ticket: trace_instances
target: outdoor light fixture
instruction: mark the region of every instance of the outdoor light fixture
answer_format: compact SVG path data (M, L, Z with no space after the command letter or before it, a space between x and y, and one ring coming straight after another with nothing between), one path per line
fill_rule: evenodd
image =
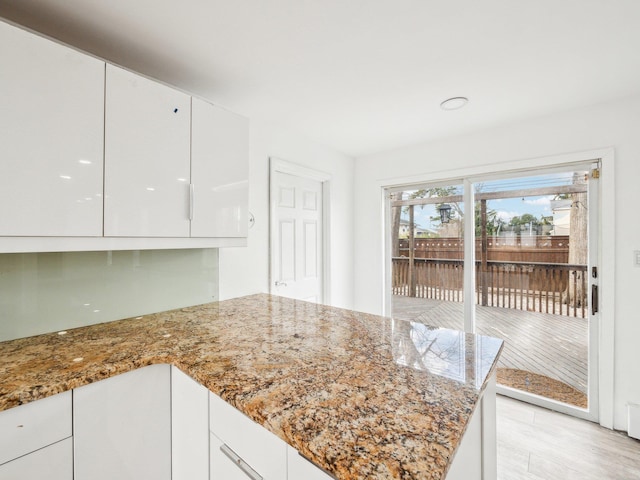
M449 223L449 221L451 217L451 211L452 207L450 205L446 204L442 204L438 209L440 214L441 223Z

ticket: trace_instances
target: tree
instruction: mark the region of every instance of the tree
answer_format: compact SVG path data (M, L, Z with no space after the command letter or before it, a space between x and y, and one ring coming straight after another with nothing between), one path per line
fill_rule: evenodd
M533 232L537 232L537 228L540 224L540 220L539 220L533 215L529 213L526 213L521 216L516 216L512 217L509 223L510 226L514 227L514 231L518 234L522 233L523 228L528 229Z
M587 197L587 191L583 192L570 194L572 202L571 207L569 237L569 254L568 263L575 265L587 265L588 261L588 245L587 222L588 218ZM576 282L570 277L561 302L565 304L580 307L587 304L587 292L583 286L583 280L586 285L585 272L576 270L572 272L576 277ZM575 185L586 185L589 176L583 172L574 172L572 182Z
M391 207L391 214L392 256L395 257L399 256L400 221L402 213L408 212L408 207ZM420 189L409 193L408 199L443 197L454 195L457 193L457 186L450 186L448 187L435 187L427 189ZM452 219L461 218L462 214L462 210L457 202L451 203L452 209ZM403 192L395 192L389 195L391 202L403 199ZM441 218L439 217L432 217L433 220L438 220ZM440 207L443 204L436 204L436 209ZM415 227L410 224L409 228Z
M399 257L399 235L401 215L401 207L391 207L391 232L392 238L391 253L392 257ZM402 192L395 192L390 195L391 202L402 199Z

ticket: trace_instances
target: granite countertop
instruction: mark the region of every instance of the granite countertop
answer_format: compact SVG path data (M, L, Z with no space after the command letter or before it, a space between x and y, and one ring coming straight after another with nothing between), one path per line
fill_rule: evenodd
M501 340L336 308L262 294L0 343L0 411L151 364L166 363L176 366L339 479L439 479L443 478L502 348Z

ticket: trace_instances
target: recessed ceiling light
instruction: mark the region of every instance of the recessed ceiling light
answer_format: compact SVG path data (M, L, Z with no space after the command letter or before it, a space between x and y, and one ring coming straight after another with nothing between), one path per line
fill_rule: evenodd
M464 97L452 97L441 102L440 107L444 110L456 110L461 108L465 106L468 102L468 98Z

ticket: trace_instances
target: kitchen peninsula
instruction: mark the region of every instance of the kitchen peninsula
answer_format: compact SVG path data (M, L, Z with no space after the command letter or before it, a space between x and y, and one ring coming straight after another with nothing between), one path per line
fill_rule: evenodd
M77 392L149 365L172 365L283 441L328 474L340 480L389 478L416 479L443 479L456 468L481 470L474 479L495 475L495 419L495 365L503 344L500 340L393 319L268 295L261 294L0 343L0 422L13 408L69 391ZM465 453L479 462L476 469L470 461L455 465L472 427L477 434Z

